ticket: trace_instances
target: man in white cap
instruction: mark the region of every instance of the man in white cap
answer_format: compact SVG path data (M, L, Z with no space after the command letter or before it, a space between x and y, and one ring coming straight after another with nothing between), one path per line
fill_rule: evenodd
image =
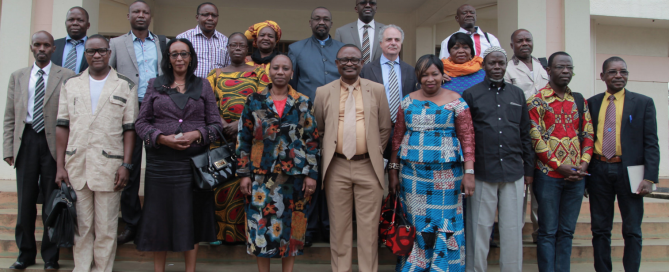
M487 49L483 54L483 68L487 74L484 81L464 91L462 96L469 106L475 131L475 163L474 167L476 188L472 197L467 198L466 219L466 272L487 271L487 259L489 248L489 239L493 226L497 209L499 210L500 254L500 268L502 272L513 271L522 271L522 229L524 220L523 207L524 202L523 191L526 184L532 184L534 168L534 153L529 132L531 127L525 96L521 89L504 81L507 63L506 52L500 47L494 46Z

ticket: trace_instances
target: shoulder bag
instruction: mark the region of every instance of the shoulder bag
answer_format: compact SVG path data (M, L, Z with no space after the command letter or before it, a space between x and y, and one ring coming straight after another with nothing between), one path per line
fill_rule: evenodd
M237 158L235 151L235 143L229 144L218 127L213 127L216 132L219 136L219 141L220 147L213 149L207 148L203 154L196 155L191 158L191 164L194 171L194 187L196 190L207 191L213 190L227 183L232 181L235 177ZM226 143L222 145L221 141Z

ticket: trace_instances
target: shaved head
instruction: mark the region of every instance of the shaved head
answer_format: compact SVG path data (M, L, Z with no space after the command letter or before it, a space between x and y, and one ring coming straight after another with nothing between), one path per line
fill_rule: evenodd
M32 40L34 43L35 38L42 35L46 35L49 39L52 45L54 44L54 39L52 35L49 32L45 31L42 30L37 32L32 35Z
M515 40L517 34L521 33L522 32L526 32L532 36L531 32L529 30L523 29L519 29L515 31L514 31L511 36L511 39L512 41Z

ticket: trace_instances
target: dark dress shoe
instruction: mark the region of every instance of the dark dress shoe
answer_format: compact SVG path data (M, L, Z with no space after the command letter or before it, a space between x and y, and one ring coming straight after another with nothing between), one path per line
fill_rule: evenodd
M304 247L312 247L313 243L312 238L310 237L306 237L305 240Z
M16 261L13 265L9 267L9 269L13 269L22 270L27 268L27 267L32 265L35 264L34 262L30 263Z
M134 240L135 236L135 231L131 229L125 229L122 233L118 235L117 241L117 245L121 245L129 242Z
M44 270L58 270L60 267L58 263L56 262L47 262L49 263L45 263Z

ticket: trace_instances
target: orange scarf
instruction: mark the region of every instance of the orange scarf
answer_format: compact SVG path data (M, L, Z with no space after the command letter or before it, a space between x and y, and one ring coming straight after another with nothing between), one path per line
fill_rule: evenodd
M480 56L476 56L471 60L462 64L456 64L450 60L450 57L442 59L442 62L444 66L444 73L450 77L455 77L467 75L477 72L482 69L482 64L483 60Z

